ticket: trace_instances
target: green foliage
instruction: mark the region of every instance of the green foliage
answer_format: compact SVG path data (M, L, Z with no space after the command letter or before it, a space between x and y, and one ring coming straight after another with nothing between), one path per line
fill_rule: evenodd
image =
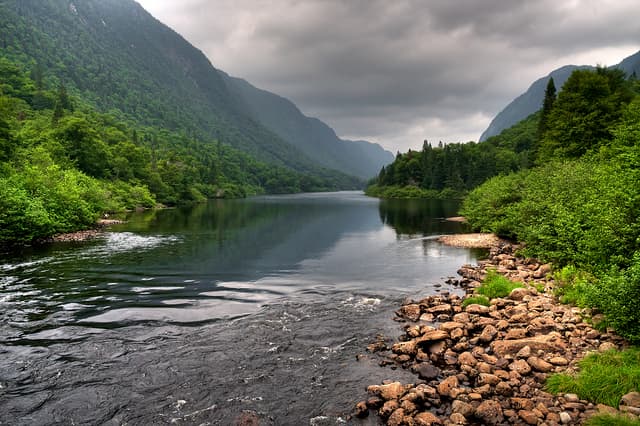
M619 405L621 397L629 392L640 390L640 348L631 348L623 351L611 350L606 352L589 354L579 363L580 371L576 375L558 374L550 376L547 380L546 387L550 393L576 393L583 399L596 403L600 403L615 407Z
M494 270L489 270L480 287L476 289L477 293L487 297L490 299L508 296L513 289L523 287L522 283L513 282L508 279Z
M384 198L432 198L459 197L494 176L506 174L526 168L533 164L533 154L536 143L536 134L540 114L536 113L525 120L482 143L457 143L444 145L440 144L436 147L425 141L422 151L409 151L405 154L398 154L395 161L382 169L378 176L368 187L366 191L368 195Z
M565 83L562 90L548 115L547 128L542 138L538 159L540 163L556 158L577 158L594 149L612 139L612 131L619 122L625 105L631 101L633 97L630 84L622 70L602 68L594 70L575 70Z
M585 422L585 426L640 426L640 419L633 419L627 416L621 415L612 416L614 415L599 414L591 417Z
M490 301L488 297L484 296L473 296L465 299L462 303L462 307L464 308L472 304L477 304L485 306L490 306Z
M589 294L591 294L595 285L597 285L595 277L577 268L573 265L568 265L553 274L553 279L556 285L554 291L562 303L573 304L581 307L585 307L589 306Z

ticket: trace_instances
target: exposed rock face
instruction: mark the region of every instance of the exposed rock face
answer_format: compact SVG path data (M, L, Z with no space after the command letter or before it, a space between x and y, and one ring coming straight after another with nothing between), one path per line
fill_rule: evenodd
M543 385L549 374L569 369L589 351L625 346L624 340L613 334L596 330L582 320L583 311L559 304L552 295L536 290L553 287L548 277L551 268L532 259L519 259L512 255L515 249L511 244L492 249L490 259L474 267L466 265L459 271L463 276L459 283L471 295L479 277L486 275L487 268L492 267L508 277L522 281L527 287L515 290L507 297L493 299L490 306L473 304L463 307L463 297L447 293L409 302L396 312L398 319L406 324L400 342L387 346L381 338L369 346L385 357L380 365L397 365L415 372L417 384L404 385L399 382L370 386L367 390L376 396L358 404L355 415L364 416L365 408L376 411L389 424L405 425L458 424L539 425L582 424L590 415L604 410L572 394L558 396L547 393ZM635 392L624 396L619 409L631 414L640 414L640 393Z

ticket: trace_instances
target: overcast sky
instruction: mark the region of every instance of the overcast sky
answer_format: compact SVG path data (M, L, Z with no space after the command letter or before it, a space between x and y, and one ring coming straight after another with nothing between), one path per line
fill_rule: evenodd
M613 65L640 49L640 25L637 0L282 0L137 0L153 15L179 33L208 56L214 66L234 76L245 78L254 85L290 99L307 115L322 119L344 138L374 140L393 152L420 148L423 140L450 142L476 140L496 114L535 80L566 64Z

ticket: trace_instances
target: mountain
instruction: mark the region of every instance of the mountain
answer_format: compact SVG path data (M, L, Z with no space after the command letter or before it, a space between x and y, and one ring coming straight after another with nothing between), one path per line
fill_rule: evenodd
M340 139L332 128L316 118L307 117L290 100L264 90L255 87L245 80L232 77L222 73L232 93L244 102L246 107L255 119L286 141L299 149L305 154L323 166L336 169L366 179L375 176L383 166L392 162L394 158L393 154L385 150L379 145L364 141L352 141Z
M255 111L228 83L228 77L214 67L204 54L174 31L157 20L133 0L2 0L0 4L0 43L6 56L24 63L30 63L52 82L65 84L70 93L88 101L100 111L113 112L124 119L148 126L176 131L204 141L220 141L248 153L258 160L316 175L363 175L363 168L368 171L368 165L340 163L342 173L328 171L327 167L336 168L336 164L327 163L322 147L307 150L311 155L317 152L321 159L317 161L300 148L304 143L293 144L275 131L261 123ZM297 140L323 142L314 136L298 132ZM325 152L334 148L326 144Z
M562 86L574 70L579 69L589 69L594 67L588 66L583 66L567 65L552 71L549 75L537 80L530 86L526 92L519 96L506 106L492 121L489 126L481 135L480 141L484 141L492 136L498 135L501 131L510 127L527 117L541 108L545 90L549 78L553 77L556 88L560 91ZM636 74L640 73L640 51L626 58L620 63L613 67L621 69L630 76L635 72Z

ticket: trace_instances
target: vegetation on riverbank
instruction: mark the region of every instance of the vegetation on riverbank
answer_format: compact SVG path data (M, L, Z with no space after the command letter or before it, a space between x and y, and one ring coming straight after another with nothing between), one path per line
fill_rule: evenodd
M65 86L35 63L25 66L0 57L0 217L0 243L24 243L58 234L93 227L102 213L129 209L200 202L208 198L233 198L262 193L288 193L306 191L333 190L345 187L343 176L319 176L300 173L284 167L258 162L246 154L218 141L204 141L157 127L142 126L126 120L119 110L99 114L84 98L67 93ZM358 181L353 177L352 186L357 187Z

